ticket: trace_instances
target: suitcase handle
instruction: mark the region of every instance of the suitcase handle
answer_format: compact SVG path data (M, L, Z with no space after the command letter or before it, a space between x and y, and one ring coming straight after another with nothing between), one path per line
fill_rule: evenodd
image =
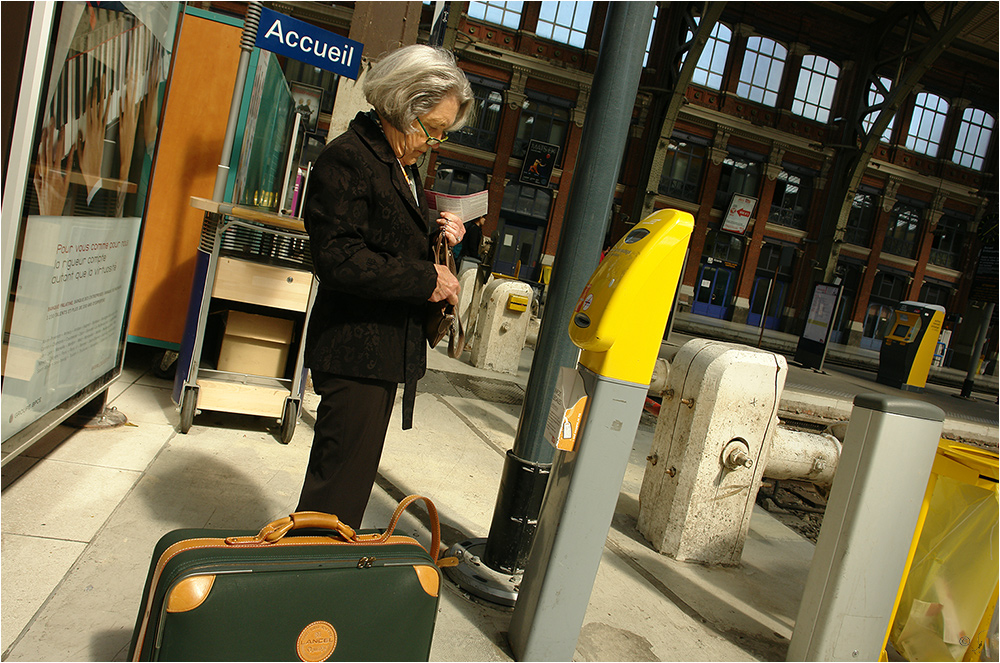
M386 530L380 535L357 535L354 529L342 522L335 515L312 511L297 512L268 524L255 536L228 537L225 542L229 545L262 544L273 544L280 540L291 531L301 529L324 529L333 530L349 543L386 543L392 535L402 515L413 502L420 500L424 502L430 518L431 544L429 552L435 565L439 564L440 540L440 524L437 509L429 498L418 495L410 495L402 500L395 511Z
M230 545L245 544L271 544L280 540L291 531L301 529L322 529L333 530L348 542L354 542L356 538L356 533L351 527L341 522L337 516L320 512L308 511L294 513L287 517L276 520L264 526L257 536L239 536L226 538L226 543Z
M380 542L386 541L392 534L401 516L412 503L418 500L423 500L429 515L431 535L432 539L429 553L435 566L439 564L440 541L440 524L437 509L429 498L414 494L403 499L397 507L386 530L378 540Z

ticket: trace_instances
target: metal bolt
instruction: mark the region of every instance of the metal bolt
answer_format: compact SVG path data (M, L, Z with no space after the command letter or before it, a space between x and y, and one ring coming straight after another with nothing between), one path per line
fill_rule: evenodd
M722 454L722 461L725 468L729 470L736 470L740 468L751 468L753 465L753 461L750 456L750 450L746 441L740 438L733 438L726 446Z
M683 398L680 402L690 408L693 408L694 404L694 399L692 398Z
M852 652L852 656L856 658L857 657L859 656L859 650L855 650Z
M654 453L654 454L651 455L646 457L646 460L651 463L651 465L655 466L657 464L658 460L658 455Z
M672 477L676 476L677 472L676 468L672 466L666 472L667 475Z

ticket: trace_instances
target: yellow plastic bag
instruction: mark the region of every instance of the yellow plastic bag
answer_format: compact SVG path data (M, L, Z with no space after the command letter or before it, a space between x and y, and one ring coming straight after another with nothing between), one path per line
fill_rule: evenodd
M998 499L996 490L989 490L945 476L938 476L931 498L929 511L923 526L890 635L895 650L911 661L961 661L970 647L981 648L986 636L982 617L993 612L994 592L998 582Z

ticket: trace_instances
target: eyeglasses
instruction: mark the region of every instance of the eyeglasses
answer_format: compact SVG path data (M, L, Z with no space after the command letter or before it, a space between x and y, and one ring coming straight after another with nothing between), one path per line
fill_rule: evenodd
M430 146L434 146L447 141L448 137L446 133L442 133L442 137L438 138L431 136L418 116L417 121L419 125L426 135L426 144Z

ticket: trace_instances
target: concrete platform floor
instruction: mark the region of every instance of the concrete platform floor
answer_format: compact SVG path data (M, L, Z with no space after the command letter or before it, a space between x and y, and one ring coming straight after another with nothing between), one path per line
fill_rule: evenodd
M3 467L2 516L2 584L0 649L4 661L124 661L152 549L161 534L178 527L257 528L294 510L309 450L317 398L310 392L291 444L280 445L274 420L213 412L201 413L187 436L177 433L178 413L170 398L171 383L151 374L151 348L129 345L124 374L109 389L109 404L127 415L130 424L112 429L71 429L64 426ZM574 660L693 661L784 660L814 546L757 507L740 568L715 568L679 563L654 551L635 528L639 490L656 420L643 414ZM409 492L432 498L441 512L444 544L487 535L504 457L515 435L531 353L526 349L517 377L482 371L438 351L429 352L429 373L420 383L413 430L401 431L398 406L391 421L379 477L365 517L365 527L384 527L397 501ZM478 601L447 582L442 594L431 659L445 661L511 661L506 634L512 611ZM406 515L399 530L427 542L429 537L420 515Z

